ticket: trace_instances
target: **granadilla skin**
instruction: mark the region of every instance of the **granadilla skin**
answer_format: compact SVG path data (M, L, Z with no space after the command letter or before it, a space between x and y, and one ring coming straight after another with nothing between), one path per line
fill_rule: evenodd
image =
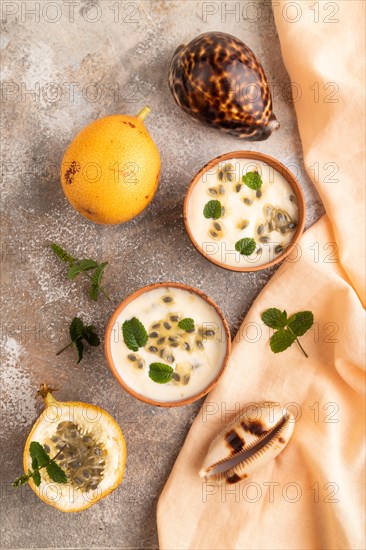
M209 32L200 35L187 44L179 46L173 55L169 72L169 86L176 103L194 119L242 139L253 141L266 140L279 125L272 111L272 99L266 76L260 63L252 51L239 39L229 34L218 32Z

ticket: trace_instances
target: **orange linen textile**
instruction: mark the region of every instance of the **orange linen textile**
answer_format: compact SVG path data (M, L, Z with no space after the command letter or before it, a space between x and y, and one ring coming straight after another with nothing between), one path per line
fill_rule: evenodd
M273 5L283 55L291 80L301 86L302 98L295 104L307 170L313 175L316 162L320 176L314 179L328 214L303 235L297 259L287 260L258 297L235 338L231 360L219 383L208 397L190 431L158 503L158 527L161 550L212 549L365 549L364 532L364 392L365 326L362 302L364 291L364 123L363 83L364 73L364 1L330 3L340 8L333 23L324 20L328 13L324 2L303 1L294 3L275 1ZM197 476L210 442L219 429L246 403L261 400L278 401L289 406L296 416L295 431L287 448L274 460L243 482L230 486L206 483ZM296 345L276 356L269 350L267 329L261 324L260 313L269 307L282 307L290 314L303 309L313 310L316 322L314 328L300 339L309 356L307 360ZM287 21L295 16L282 11L290 4L300 6L302 15L295 24ZM333 182L329 181L328 163L336 163L338 170ZM324 96L335 89L337 104L325 101ZM314 82L320 88L319 102L314 101ZM319 9L319 22L314 21L314 9ZM339 258L333 254L336 242L339 248ZM337 83L336 88L327 87L329 82Z

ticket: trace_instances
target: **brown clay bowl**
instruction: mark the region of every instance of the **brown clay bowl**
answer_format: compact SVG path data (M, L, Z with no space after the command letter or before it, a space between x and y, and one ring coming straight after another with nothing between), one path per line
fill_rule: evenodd
M120 385L129 393L134 397L142 401L151 405L165 407L175 407L189 404L201 398L211 391L218 381L222 374L229 360L231 348L231 338L229 326L222 312L214 301L200 290L182 283L172 282L163 282L149 285L139 289L130 295L120 303L110 318L106 328L104 347L107 362L113 374ZM155 400L138 393L127 385L119 373L113 360L111 349L111 340L113 328L122 310L135 299L144 293L161 287L182 289L196 294L209 304L216 311L220 318L225 332L226 342L226 352L220 370L214 379L200 392L184 399L176 401L162 402Z
M207 259L213 263L227 270L242 272L250 272L263 270L278 264L284 260L293 250L302 234L304 229L306 214L306 207L304 195L300 185L293 173L277 159L259 152L247 151L240 150L227 153L219 156L213 159L209 162L194 176L189 185L184 201L183 214L186 230L191 241L198 251ZM226 264L205 253L201 246L196 240L191 230L188 214L188 206L193 189L204 173L211 169L220 162L229 160L234 158L241 158L250 160L261 161L271 166L283 176L290 185L297 200L298 206L298 224L292 240L284 252L269 262L260 265L246 266L234 266Z

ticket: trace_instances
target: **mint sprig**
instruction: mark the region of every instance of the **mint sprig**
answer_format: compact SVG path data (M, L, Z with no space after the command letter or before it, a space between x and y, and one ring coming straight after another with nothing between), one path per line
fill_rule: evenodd
M222 213L222 206L220 201L218 200L211 200L206 203L203 212L204 217L208 219L215 219L215 220L220 218Z
M28 482L32 478L37 488L41 483L41 479L40 470L45 467L48 474L52 481L59 483L67 483L67 476L65 472L55 461L58 456L62 451L64 447L60 449L53 459L51 459L44 447L39 443L33 440L30 444L29 450L32 461L32 470L29 470L28 473L18 477L12 484L14 488L16 488Z
M249 238L245 237L247 238L243 238L236 242L235 247L236 251L240 252L241 255L249 256L250 255L255 251L256 247L256 243L254 239L253 238Z
M174 371L172 367L162 363L157 362L150 364L149 371L149 377L155 382L160 384L164 384L168 383L171 379Z
M255 190L259 190L261 187L263 183L261 176L258 172L254 171L253 172L249 172L242 177L242 180L245 185L251 189Z
M270 308L261 314L261 318L265 325L271 328L277 329L270 339L270 345L271 349L274 353L278 353L284 351L292 345L296 340L296 342L306 357L308 357L299 340L298 337L304 335L312 326L314 322L314 314L310 311L302 311L294 314L288 319L286 311L282 311L276 308Z
M91 286L89 290L89 295L92 300L97 301L100 292L101 293L109 300L110 300L109 296L101 285L105 267L108 265L108 262L99 263L91 259L86 259L80 260L75 258L71 255L59 245L55 243L51 243L51 248L55 255L62 261L69 264L68 277L71 280L75 279L77 275L82 274L88 278L91 282ZM94 271L92 275L88 272Z
M143 324L135 316L133 318L124 322L122 328L123 338L126 345L130 350L137 352L139 348L145 346L148 339L148 335L146 330Z
M187 332L191 332L194 331L195 327L194 320L191 318L185 318L181 320L180 320L178 324L178 327L183 330Z
M78 358L77 364L79 364L83 357L84 347L83 339L90 345L94 347L100 345L100 339L95 330L94 325L85 326L82 319L78 317L74 317L70 324L69 328L69 332L71 340L67 345L56 353L56 356L60 354L65 350L73 344L77 350Z

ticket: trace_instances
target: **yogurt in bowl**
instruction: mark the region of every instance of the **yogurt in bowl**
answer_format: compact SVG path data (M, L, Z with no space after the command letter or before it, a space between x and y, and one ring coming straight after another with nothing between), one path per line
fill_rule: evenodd
M237 271L253 271L266 268L280 262L291 252L303 230L305 219L305 202L301 188L294 175L277 160L264 154L247 151L236 151L218 157L203 167L193 179L187 193L184 206L184 219L187 231L194 245L207 259L227 269Z
M223 315L216 304L201 291L180 283L157 283L138 290L121 303L114 312L107 326L105 338L105 354L112 372L122 387L135 397L150 404L164 406L177 406L187 404L200 398L212 389L225 367L229 357L231 346L229 327Z

